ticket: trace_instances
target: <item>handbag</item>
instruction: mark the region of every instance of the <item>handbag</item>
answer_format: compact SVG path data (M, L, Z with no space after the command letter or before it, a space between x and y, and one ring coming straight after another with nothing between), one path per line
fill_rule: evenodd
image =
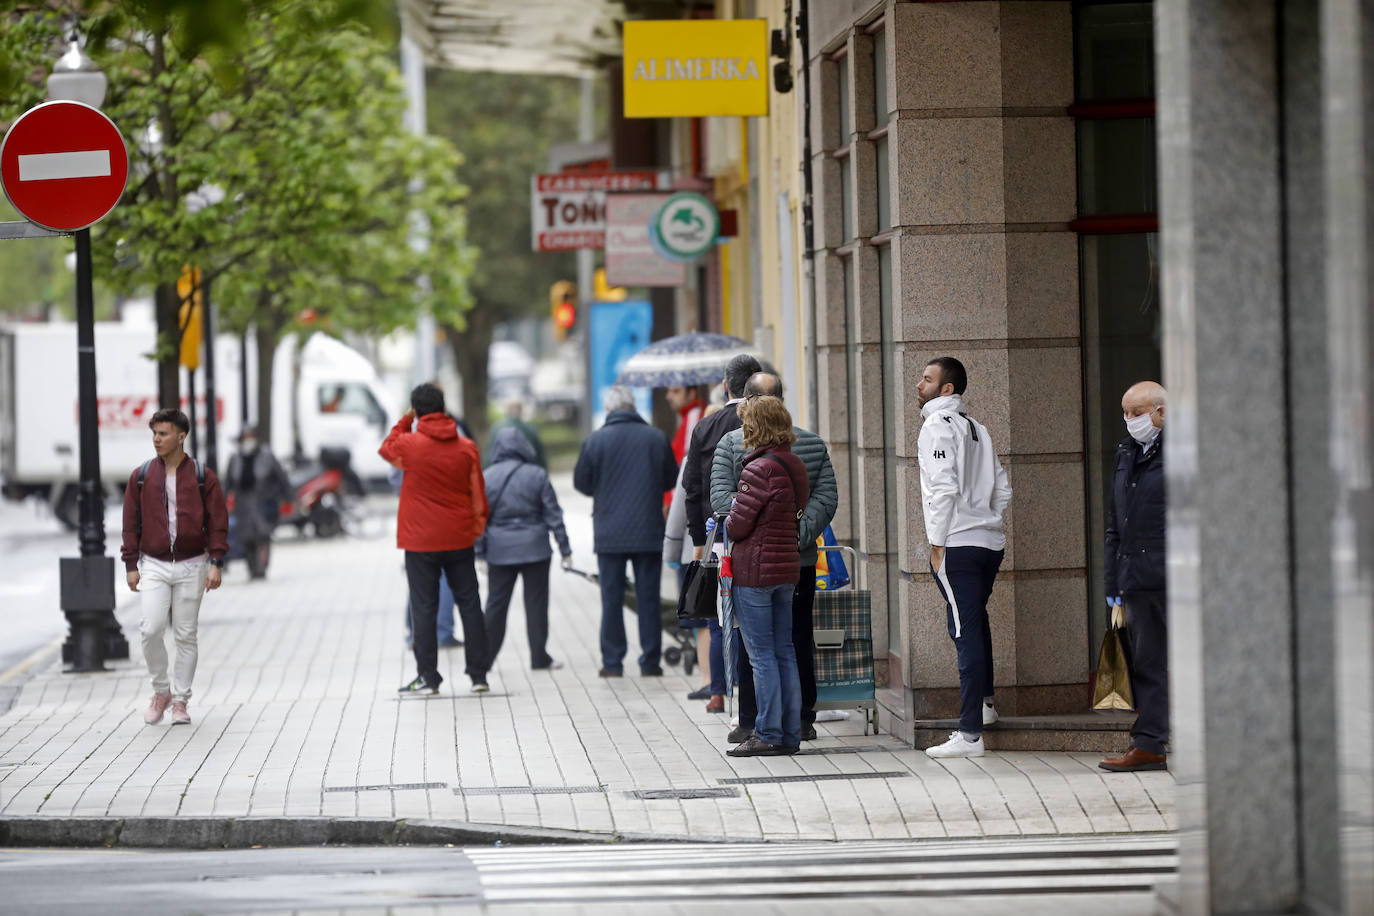
M692 560L686 568L678 602L677 617L678 621L716 617L716 598L718 587L719 560L712 551L718 525L709 532L702 560Z
M1128 710L1133 709L1133 700L1130 683L1129 668L1125 652L1116 629L1109 628L1104 635L1094 687L1093 709L1115 709Z

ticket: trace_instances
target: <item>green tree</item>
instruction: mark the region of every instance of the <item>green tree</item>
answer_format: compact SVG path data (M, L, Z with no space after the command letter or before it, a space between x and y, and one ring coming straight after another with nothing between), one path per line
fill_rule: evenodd
M463 415L479 438L485 438L487 423L487 354L497 323L526 316L549 313L548 289L553 282L574 277L575 263L572 254L535 253L531 251L530 182L532 175L547 171L550 145L576 139L579 87L574 79L441 70L428 73L427 105L430 132L451 140L466 160L460 173L472 191L467 203L470 242L480 253L471 280L473 306L464 325L445 325L445 334L463 379Z
M456 177L460 160L452 145L435 137L415 138L402 128L403 91L389 48L359 26L337 25L338 7L318 0L279 0L249 24L235 61L235 79L225 81L206 60L190 56L178 45L176 29L116 8L85 21L92 34L122 35L99 60L111 79L105 110L126 133L131 153L131 183L121 204L93 235L97 262L121 288L157 285L161 400L173 404L179 399L176 353L179 337L174 279L186 265L196 264L211 287L221 327L232 331L255 327L260 355L258 422L271 429L272 352L302 313L313 316L306 328L384 333L411 322L422 307L448 323L458 323L469 302L466 283L472 259L464 240L463 188ZM223 199L192 212L187 195L212 185L224 189ZM408 242L417 219L426 225L429 245L419 251Z

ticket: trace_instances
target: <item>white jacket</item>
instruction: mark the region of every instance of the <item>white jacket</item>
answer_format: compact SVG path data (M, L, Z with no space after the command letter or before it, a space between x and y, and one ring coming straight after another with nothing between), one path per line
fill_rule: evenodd
M1011 500L1011 487L986 428L967 416L961 395L933 398L921 409L924 420L918 440L923 512L928 540L932 546L955 547L973 546L996 550L1004 550L1003 515Z

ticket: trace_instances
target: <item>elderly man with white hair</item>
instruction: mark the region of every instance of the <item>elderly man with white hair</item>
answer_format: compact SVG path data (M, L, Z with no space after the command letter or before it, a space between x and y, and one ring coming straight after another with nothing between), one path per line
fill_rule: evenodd
M638 660L641 676L661 676L660 555L666 526L661 507L664 492L675 488L678 470L666 435L645 422L635 410L633 395L627 387L613 386L607 390L604 402L607 413L604 425L585 439L573 474L576 490L593 498L594 548L597 553L602 602L601 645L603 665L599 673L603 677L623 677L623 661L628 650L623 607L626 584L626 563L633 563L641 653Z
M1105 586L1113 626L1127 628L1131 686L1138 716L1131 728L1131 746L1124 754L1104 759L1098 765L1107 771L1130 772L1166 769L1169 732L1166 542L1166 502L1163 440L1167 406L1166 390L1155 381L1143 381L1129 387L1122 399L1123 420L1128 434L1117 447L1106 533Z

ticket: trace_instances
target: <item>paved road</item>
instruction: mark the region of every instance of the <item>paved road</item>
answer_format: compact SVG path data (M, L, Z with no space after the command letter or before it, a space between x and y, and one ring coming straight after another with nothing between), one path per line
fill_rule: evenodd
M0 499L0 585L0 677L33 653L66 633L66 623L60 607L58 558L79 555L76 535L62 527L41 504L31 501L17 503ZM107 552L113 555L118 552L117 506L107 508Z
M0 882L6 887L6 913L41 916L80 912L136 916L315 910L350 912L421 908L426 912L550 913L638 914L660 912L718 914L723 902L736 906L747 898L752 913L820 914L844 911L909 916L916 908L957 911L962 916L999 913L1062 915L1153 912L1153 883L1176 873L1176 841L1166 836L971 842L608 846L601 847L281 849L196 852L13 850L0 851Z

